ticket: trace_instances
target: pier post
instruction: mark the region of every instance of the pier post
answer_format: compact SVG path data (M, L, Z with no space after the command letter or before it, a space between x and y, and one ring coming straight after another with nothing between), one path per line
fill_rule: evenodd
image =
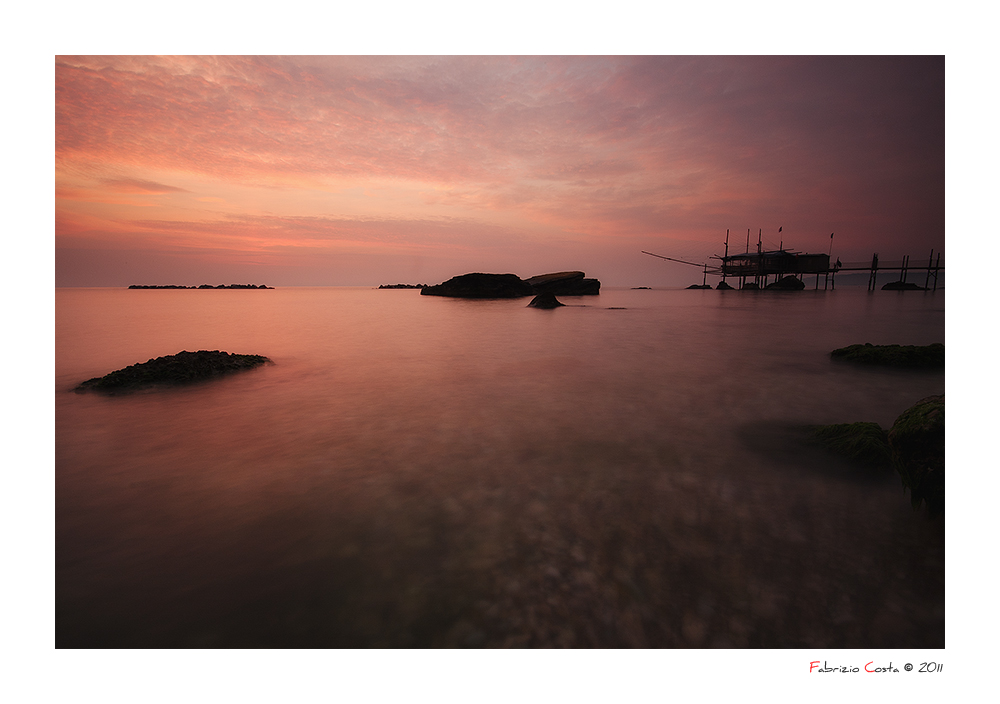
M936 291L938 280L938 274L940 266L940 253L938 253L937 260L935 265L934 278L934 285L933 290Z
M924 288L927 290L931 274L931 270L933 262L933 249L931 249L929 258L925 280L925 284Z
M868 291L875 291L877 286L878 255L876 252L873 255L870 272L869 287Z

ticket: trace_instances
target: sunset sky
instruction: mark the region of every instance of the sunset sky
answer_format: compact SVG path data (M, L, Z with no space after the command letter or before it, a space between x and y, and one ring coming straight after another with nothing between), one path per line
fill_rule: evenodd
M826 253L834 231L833 255L844 261L927 257L930 250L943 251L945 235L945 60L935 57L57 57L55 69L55 221L57 286L121 286L135 284L265 283L272 286L434 283L468 271L511 272L523 276L577 268L611 286L685 285L701 278L698 270L644 256L642 250L699 262L723 253L726 230L731 229L730 251L741 251L762 228L765 246Z

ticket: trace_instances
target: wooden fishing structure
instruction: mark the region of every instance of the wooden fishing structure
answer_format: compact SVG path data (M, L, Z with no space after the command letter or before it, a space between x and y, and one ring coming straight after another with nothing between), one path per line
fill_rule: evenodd
M776 250L763 250L762 230L759 230L756 252L750 252L750 230L748 230L746 249L744 253L729 255L729 233L727 229L724 256L711 256L719 264L697 263L643 251L642 253L666 260L703 268L703 283L695 288L712 288L706 283L709 274L722 277L718 289L735 288L727 283L727 278L739 280L738 289L758 290L769 287L787 290L799 290L804 288L803 276L816 274L815 290L819 288L819 279L823 276L824 288L835 289L835 277L838 272L869 272L868 291L876 290L878 273L899 271L899 279L882 287L887 290L936 290L938 286L938 274L945 269L940 263L941 255L937 254L936 260L932 249L926 266L911 265L909 254L901 260L880 262L878 253L873 254L871 262L841 262L839 258L831 265L833 232L831 238L830 252L826 254L811 254L783 248L783 240ZM919 271L926 271L924 287L907 281L908 274Z

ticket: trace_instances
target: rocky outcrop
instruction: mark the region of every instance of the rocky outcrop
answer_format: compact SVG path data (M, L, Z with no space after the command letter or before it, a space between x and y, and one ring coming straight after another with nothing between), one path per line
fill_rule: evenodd
M380 285L377 289L418 289L425 288L428 286L425 284L392 284L390 285Z
M591 295L599 295L600 280L585 278L584 272L569 271L539 275L523 280L513 274L498 274L472 273L454 277L441 284L426 287L421 290L421 295L431 295L466 298L514 298L532 295L548 294L564 296Z
M711 289L713 286L706 284L701 285L695 284L685 287L689 290L704 289Z
M534 292L531 286L514 274L471 273L454 277L440 284L421 289L421 295L429 295L450 297L487 299L494 298L516 298L532 295Z
M532 301L527 305L530 307L545 309L551 309L564 306L564 304L558 301L554 294L550 293L542 293L533 298Z
M945 351L943 343L936 343L926 346L876 345L867 343L852 345L834 350L830 354L832 359L845 361L863 365L884 366L899 368L921 369L943 369L945 365Z
M78 393L88 392L121 393L157 386L177 386L201 381L249 369L271 362L267 357L255 355L231 354L227 352L202 350L195 352L183 351L177 354L151 359L144 363L139 363L81 383L74 390Z
M924 398L899 416L888 433L888 442L892 450L892 464L900 475L903 486L911 491L911 502L915 509L926 502L930 516L944 513L945 469L945 424L944 395Z
M891 468L892 454L885 431L876 422L859 422L810 427L813 442L870 470L887 470Z
M725 281L720 281L716 287L717 290L734 290L734 288Z
M803 282L794 276L785 276L774 282L765 286L765 290L775 290L792 291L803 290L805 286Z
M567 271L533 276L526 280L536 294L548 293L565 296L588 295L598 295L600 290L600 281L592 278L585 278L585 273L580 271Z

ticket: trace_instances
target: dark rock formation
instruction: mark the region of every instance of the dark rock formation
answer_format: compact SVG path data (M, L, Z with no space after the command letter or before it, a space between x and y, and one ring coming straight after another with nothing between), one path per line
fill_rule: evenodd
M734 288L725 281L720 281L715 289L720 290L734 290Z
M929 514L933 516L944 513L945 470L944 463L945 420L944 395L924 398L899 416L888 433L888 441L891 448L893 465L900 475L904 487L911 491L911 504L917 509L922 502L926 502Z
M746 283L742 286L740 290L760 290L759 284L751 282L750 283Z
M882 290L895 290L904 291L908 290L921 291L927 291L928 289L909 282L895 281L883 285Z
M944 344L936 343L926 346L876 345L866 343L852 345L834 350L830 353L832 359L867 365L889 366L899 368L925 369L944 368L945 362Z
M415 285L409 284L394 284L392 285L381 285L377 288L382 289L418 289L425 288L428 286L425 284L419 284Z
M702 285L694 284L687 287L688 290L699 289L710 289L713 287L710 285L706 284Z
M885 431L875 422L858 422L847 424L839 424L824 426L814 426L810 428L812 440L833 453L840 455L864 467L874 470L889 470L892 465L892 454Z
M195 352L183 351L177 354L155 358L110 373L105 376L84 381L74 389L78 393L93 391L113 394L132 391L153 386L171 386L187 384L253 368L272 361L266 357L258 355L231 354L227 352L202 350Z
M650 287L645 286L641 286L639 287L632 287L631 291L632 290L651 290Z
M421 291L421 295L432 295L467 298L514 298L532 295L548 294L564 296L591 295L598 295L600 290L600 280L585 278L584 272L570 271L540 275L523 280L513 274L496 274L472 273L454 277L441 284L424 287Z
M544 309L551 309L564 306L564 304L558 301L554 294L550 293L542 293L534 297L527 307L532 307Z
M534 291L530 285L513 274L502 274L471 273L454 277L440 284L421 289L421 295L431 295L451 297L488 299L493 298L516 298L532 295Z
M536 294L548 293L565 296L588 295L599 295L600 280L585 278L585 273L578 271L567 271L533 276L526 280Z
M785 276L774 282L765 286L765 290L779 290L794 291L804 289L805 285L803 282L794 276Z

